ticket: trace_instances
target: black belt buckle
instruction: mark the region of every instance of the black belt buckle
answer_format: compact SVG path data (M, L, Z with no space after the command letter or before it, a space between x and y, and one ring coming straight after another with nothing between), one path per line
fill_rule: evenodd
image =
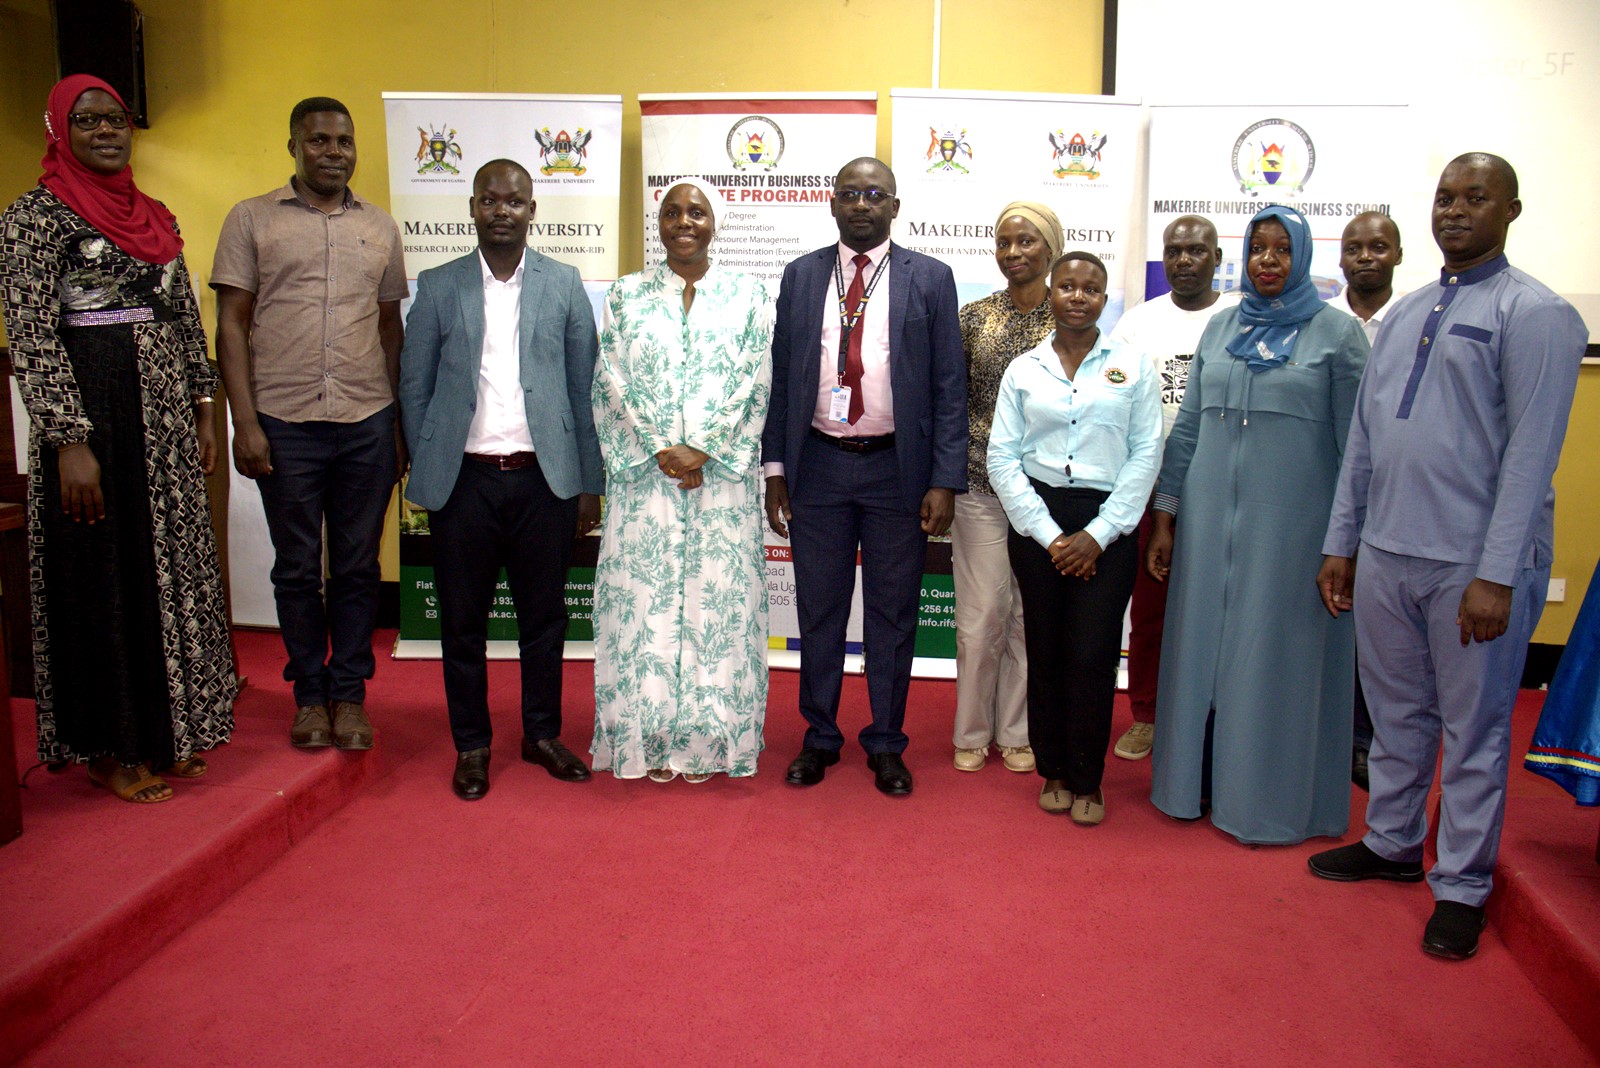
M489 454L467 453L467 458L483 464L495 467L502 472L519 470L532 465L535 461L536 453L524 452L511 454Z
M812 426L809 433L836 448L851 454L862 455L878 452L894 446L894 433L877 436L851 438L830 435Z

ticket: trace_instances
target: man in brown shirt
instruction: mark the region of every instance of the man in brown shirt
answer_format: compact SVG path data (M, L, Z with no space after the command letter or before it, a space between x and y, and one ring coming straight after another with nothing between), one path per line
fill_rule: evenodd
M299 102L291 112L288 151L295 160L295 175L282 189L237 203L222 226L211 281L219 300L217 350L234 423L234 460L239 473L258 482L276 557L271 576L298 710L290 740L300 748L370 749L373 734L364 712L365 682L376 670L372 648L380 575L378 549L390 495L405 456L397 434L395 399L402 339L401 300L408 294L401 237L391 216L347 188L357 160L353 124L346 106L332 98L316 97ZM323 528L327 531L327 579L323 573Z

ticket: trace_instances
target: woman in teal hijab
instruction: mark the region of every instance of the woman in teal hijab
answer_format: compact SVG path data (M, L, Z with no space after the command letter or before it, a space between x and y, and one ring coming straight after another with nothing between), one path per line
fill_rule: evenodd
M1213 823L1243 842L1287 844L1348 829L1355 631L1348 616L1335 620L1322 608L1314 582L1358 383L1369 348L1358 320L1321 302L1311 278L1312 234L1302 214L1276 205L1252 218L1244 243L1244 300L1210 320L1194 356L1185 399L1168 441L1154 501L1156 526L1145 561L1157 581L1170 580L1154 736L1152 801L1171 817L1195 820L1209 808Z

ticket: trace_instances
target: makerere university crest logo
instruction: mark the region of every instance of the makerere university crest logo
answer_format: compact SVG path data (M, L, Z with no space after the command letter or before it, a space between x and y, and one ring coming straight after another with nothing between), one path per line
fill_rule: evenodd
M437 130L431 130L418 126L421 142L416 158L418 164L417 173L422 176L439 174L458 175L460 170L450 163L450 159L462 160L463 150L455 140L457 131L447 125Z
M1100 177L1103 153L1109 136L1094 130L1086 139L1079 131L1068 137L1062 129L1047 134L1053 150L1053 173L1056 178L1094 180Z
M1252 124L1239 135L1232 150L1232 170L1241 192L1256 197L1265 194L1276 198L1296 195L1307 185L1314 170L1316 159L1314 144L1305 130L1287 119L1269 118Z
M767 116L753 115L742 118L731 127L726 138L725 146L728 157L735 170L755 168L768 172L776 168L784 152L785 142L781 128Z
M593 132L579 127L574 135L563 129L553 135L546 127L534 133L544 162L540 169L542 175L566 174L576 177L586 173L586 148L593 136Z

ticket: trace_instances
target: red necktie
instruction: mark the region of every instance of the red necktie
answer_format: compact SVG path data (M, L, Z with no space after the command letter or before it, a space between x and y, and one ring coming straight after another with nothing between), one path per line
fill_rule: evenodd
M854 425L864 414L864 405L861 388L863 372L862 349L863 318L857 320L853 329L849 331L846 367L843 384L851 390L849 408L849 424ZM865 287L864 271L871 261L867 254L858 254L853 259L856 270L846 294L845 303L847 314L854 313L862 297Z

